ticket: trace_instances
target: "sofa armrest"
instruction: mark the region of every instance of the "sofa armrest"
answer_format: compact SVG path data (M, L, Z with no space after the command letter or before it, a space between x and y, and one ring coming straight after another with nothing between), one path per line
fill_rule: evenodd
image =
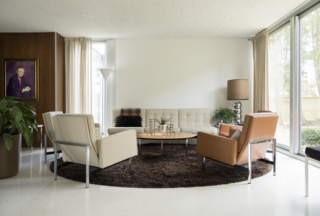
M138 155L137 141L136 132L135 130L129 130L122 132L118 133L111 136L106 137L97 140L97 143L99 151L99 160L100 168L104 168L134 156Z
M238 141L234 140L224 137L216 135L203 132L199 132L198 134L197 141L197 148L196 153L202 156L210 158L227 164L234 165L236 164L237 152Z

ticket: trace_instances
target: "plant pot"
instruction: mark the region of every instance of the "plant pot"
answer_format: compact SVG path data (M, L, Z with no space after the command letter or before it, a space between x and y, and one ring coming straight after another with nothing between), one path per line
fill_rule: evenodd
M166 126L168 125L159 125L158 128L158 132L163 133L161 132L166 132Z
M0 179L11 177L16 175L19 171L20 158L21 140L21 134L17 134L19 135L13 135L13 145L11 149L7 150L4 144L3 138L1 136L0 139Z

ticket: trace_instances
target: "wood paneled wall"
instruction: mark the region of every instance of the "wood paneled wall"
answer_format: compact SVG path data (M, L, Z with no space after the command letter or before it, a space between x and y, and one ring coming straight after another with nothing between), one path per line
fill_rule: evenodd
M39 101L27 101L31 106L35 107L37 115L36 118L38 124L43 124L42 113L50 111L64 111L64 38L60 35L56 33L0 33L0 49L1 69L0 86L1 84L0 92L2 98L4 95L4 84L3 63L2 59L9 58L19 58L23 59L30 58L39 58ZM40 142L34 135L34 146L36 147L40 146ZM45 130L43 130L44 135Z

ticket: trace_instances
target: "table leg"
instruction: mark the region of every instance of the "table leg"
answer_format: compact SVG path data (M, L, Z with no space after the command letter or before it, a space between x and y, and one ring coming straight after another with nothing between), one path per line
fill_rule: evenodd
M40 127L40 144L42 150L42 127Z
M142 139L139 139L139 155L141 155L141 145Z
M186 155L188 155L188 139L186 139Z
M47 135L45 132L44 137L44 153L45 165L47 162Z
M33 142L32 140L31 148L31 152L33 152ZM31 128L31 131L33 137L33 128Z
M163 140L161 140L161 160L163 156Z

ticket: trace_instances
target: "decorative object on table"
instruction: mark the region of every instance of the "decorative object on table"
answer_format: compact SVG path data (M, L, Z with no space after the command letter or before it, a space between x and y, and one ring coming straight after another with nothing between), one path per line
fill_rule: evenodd
M154 117L155 121L159 124L158 128L158 132L166 132L166 125L172 118L173 117L168 118L161 116L163 117Z
M167 124L166 131L166 133L170 133L171 135L171 133L175 133L173 129L173 124Z
M152 134L150 135L155 135L156 130L155 125L155 120L156 119L152 118L150 119L149 120L149 132L148 133Z
M13 176L17 174L19 170L19 165L21 142L21 134L25 138L26 144L30 147L33 141L33 134L28 126L34 129L38 134L38 140L40 136L39 135L38 126L34 116L36 114L31 107L27 103L23 102L18 102L16 97L5 97L0 99L0 179L9 177Z
M107 79L112 71L112 69L106 68L102 68L100 69L99 69L104 78L104 83L103 83L105 91L105 93L103 94L107 95L107 86L106 88ZM103 111L104 120L103 120L105 123L108 122L107 115L108 117L106 109L104 110ZM105 124L102 124L102 129L100 130L104 131L104 134L107 134L107 130ZM107 108L107 106L106 101L108 100L103 100L102 102L102 106L106 108Z
M227 87L227 100L248 100L249 98L248 84L248 80L246 79L236 79L234 80L228 80ZM234 104L234 109L236 110L237 116L237 124L239 125L243 124L242 121L242 105L240 101L236 101Z
M12 96L16 97L16 100L28 100L39 101L39 59L3 59L3 73L4 81L3 79L4 93L4 97Z
M223 120L223 122L227 123L229 123L227 124L236 122L237 113L233 110L228 108L224 108L220 107L220 108L215 110L214 113L214 118L219 120ZM221 123L220 121L219 126Z

